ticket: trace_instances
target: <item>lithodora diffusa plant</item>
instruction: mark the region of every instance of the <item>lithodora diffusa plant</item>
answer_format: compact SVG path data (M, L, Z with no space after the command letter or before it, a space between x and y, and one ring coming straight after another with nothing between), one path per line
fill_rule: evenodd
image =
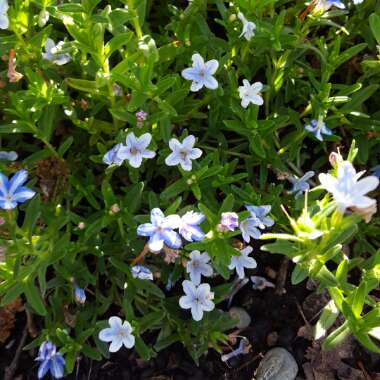
M319 339L325 336L328 329L332 327L341 313L345 320L325 339L323 345L325 349L331 349L340 343L351 333L366 347L375 352L380 353L380 347L373 339L380 340L380 307L376 298L371 292L380 285L380 249L368 257L354 256L350 254L350 243L356 235L363 219L368 223L377 210L376 201L365 195L379 186L378 177L370 176L360 179L364 173L357 173L352 164L357 152L353 144L347 161L343 160L341 155L334 153L329 156L333 169L330 173L318 175L322 185L311 190L318 192L321 187L329 192L322 200L309 203L305 196L305 205L300 216L295 220L287 214L293 233L263 234L260 239L276 239L276 242L264 245L261 250L287 255L296 265L291 276L292 284L297 284L308 278L316 280L320 291L327 290L331 300L325 307L314 329L315 338Z
M71 373L81 354L98 361L119 350L131 350L147 361L175 343L182 343L196 363L211 348L220 352L236 322L228 313L233 294L250 282L249 275L260 269L258 257L262 237L279 240L266 245L265 250L288 255L297 265L292 277L294 284L310 276L330 292L331 300L317 325L317 337L323 336L341 312L347 321L324 341L327 348L351 332L367 347L378 350L371 337L378 337L379 322L376 301L370 291L377 285L379 256L376 223L359 225L360 213L369 218L373 205L360 191L372 191L377 183L372 179L360 180L352 165L354 150L346 161L336 154L332 173L320 176L321 188L315 188L315 174L325 171L328 164L327 153L340 145L345 152L353 139L358 143L357 162L363 169L378 165L379 126L379 1L344 1L234 0L166 0L0 0L0 105L1 109L0 194L0 284L1 306L21 298L30 322L34 319L38 334L25 349L39 349L37 357L39 379L50 373L55 379ZM280 205L296 214L306 195L305 207L297 221L289 217L293 232L289 231ZM333 195L317 202L322 186ZM361 270L362 276L351 283L350 274ZM245 351L244 341L235 352Z

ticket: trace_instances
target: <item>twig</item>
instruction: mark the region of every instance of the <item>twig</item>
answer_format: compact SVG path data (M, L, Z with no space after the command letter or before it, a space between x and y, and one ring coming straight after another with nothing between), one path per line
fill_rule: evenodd
M138 263L142 261L149 252L149 249L147 244L146 244L143 249L140 253L136 258L132 260L131 264L132 266L137 264Z
M285 288L285 284L287 276L289 263L289 259L285 256L281 262L281 266L278 272L278 277L277 277L275 293L278 295L282 295L286 292Z
M16 371L21 353L21 351L24 345L28 334L28 330L27 326L25 326L21 339L16 351L14 358L9 366L5 368L4 379L5 380L13 380L15 371Z

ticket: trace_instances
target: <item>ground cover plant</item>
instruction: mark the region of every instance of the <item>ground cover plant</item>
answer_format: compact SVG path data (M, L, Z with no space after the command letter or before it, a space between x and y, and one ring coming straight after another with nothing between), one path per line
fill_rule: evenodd
M307 295L307 284L314 283L313 293L326 300L307 324L310 335L307 346L320 344L325 351L333 350L348 341L367 355L380 352L380 231L376 203L379 182L380 100L380 2L375 0L332 1L248 0L233 1L95 0L0 0L0 97L2 116L0 128L0 266L1 328L4 345L13 333L24 355L35 356L27 371L29 378L78 376L80 359L101 363L127 351L125 367L152 361L159 355L184 348L196 367L212 351L221 363L270 348L267 338L247 337L231 307L241 307L246 294L255 307L250 325L255 329L255 314L277 310L270 316L275 325L282 317L278 307L285 292ZM4 364L4 376L14 376L21 351L17 350L15 365ZM13 327L15 319L26 325L22 338ZM299 312L295 306L286 318L298 320ZM380 374L380 362L375 366L361 370ZM271 279L268 264L281 269ZM306 345L297 360L302 367ZM88 367L85 378L93 378Z

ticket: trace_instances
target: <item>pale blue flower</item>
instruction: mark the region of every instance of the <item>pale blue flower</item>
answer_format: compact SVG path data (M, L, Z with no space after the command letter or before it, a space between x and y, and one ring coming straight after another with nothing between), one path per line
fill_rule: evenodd
M296 198L297 198L310 189L310 185L307 181L315 175L314 171L309 171L305 173L305 175L300 178L296 177L289 177L289 181L292 183L292 187L289 191L289 193L294 193Z
M84 305L86 301L86 294L84 289L79 287L80 286L75 285L74 288L74 294L76 302L82 305Z
M8 210L8 209L12 209L17 207L17 203L23 203L28 200L32 198L36 193L23 185L27 180L28 174L26 170L20 170L14 174L10 180L8 181L7 177L0 173L0 208Z
M181 219L178 215L170 215L166 217L163 213L159 208L155 208L151 210L151 223L146 223L138 226L137 231L138 236L149 236L150 238L148 242L149 249L155 252L159 251L164 247L164 243L171 248L176 249L180 248L182 244L181 239L178 233L173 230L180 227Z
M314 135L319 141L323 141L323 136L321 135L326 135L328 136L333 134L333 133L326 125L322 120L318 120L315 119L311 120L310 124L305 125L305 130L306 130Z
M364 0L353 0L353 3L356 5L363 3Z
M191 242L195 241L199 241L203 239L205 235L199 226L203 222L205 217L202 213L191 211L184 214L181 218L180 226L179 228L179 232L185 240Z
M172 153L167 156L165 160L166 165L171 166L175 166L180 164L183 170L188 171L192 171L192 160L198 159L202 155L202 151L198 148L194 148L195 141L195 137L193 135L189 135L180 143L178 139L172 138L169 142L169 146L172 151Z
M261 238L261 232L259 228L257 228L260 224L261 223L257 221L257 218L249 217L241 222L239 226L240 229L242 234L243 240L248 243L250 242L250 238L257 239Z
M222 230L226 230L233 231L238 227L239 223L239 218L236 212L225 212L221 214L221 220L220 225Z
M262 88L263 90L263 84L260 82L256 82L251 85L249 81L246 79L243 80L243 86L239 86L238 90L239 94L239 96L241 99L241 106L246 109L249 105L251 103L255 105L261 106L264 102L261 93Z
M267 216L267 214L271 211L271 207L270 205L266 205L258 206L257 206L250 205L246 206L247 210L251 213L251 218L253 218L257 224L258 227L263 230L267 227L270 227L274 225L274 220Z
M9 21L7 13L9 8L7 0L0 0L0 29L8 29L9 25Z
M13 161L17 160L18 156L17 152L13 151L5 152L7 151L0 151L0 160Z
M109 318L109 323L110 327L103 329L99 332L99 339L104 342L111 342L109 348L109 352L117 352L123 345L127 348L132 348L135 344L135 338L132 334L132 328L129 322L127 321L122 322L121 318L114 316Z
M345 161L339 165L336 177L328 173L319 174L319 179L323 188L332 194L337 206L337 210L343 214L347 208L365 209L376 205L376 200L366 196L367 193L372 191L378 187L379 183L379 179L375 176L368 176L359 180L359 179L365 172L361 172L357 173L351 162Z
M189 273L190 278L194 285L200 284L202 275L206 277L210 277L213 273L212 267L209 263L211 259L210 258L207 252L199 253L201 252L197 250L195 250L190 253L190 259L187 263L186 268L186 272Z
M200 54L197 53L192 55L192 60L193 64L191 68L187 68L182 71L182 76L187 80L191 80L192 82L190 90L196 92L205 87L213 90L218 88L218 83L213 75L217 70L219 65L218 61L214 59L206 62L206 64Z
M53 343L49 341L45 341L40 345L38 356L35 360L40 362L38 373L38 379L42 379L46 375L49 370L54 379L61 379L64 375L64 371L65 361L61 353L56 351L56 347Z
M251 40L251 39L255 34L256 26L254 22L250 21L247 20L243 14L244 13L239 12L237 16L243 24L243 26L242 33L238 36L240 37L244 36L247 41Z
M150 269L145 266L141 265L135 265L133 266L132 266L131 270L133 278L137 278L143 280L153 280L153 274Z
M179 303L180 307L184 309L191 309L192 318L196 321L200 321L203 317L204 311L208 312L213 310L215 306L212 300L214 298L214 294L211 290L209 284L201 284L197 286L190 281L184 279L182 285L185 295L179 298Z
M127 135L126 140L126 145L121 147L117 154L119 158L123 159L127 159L130 165L134 168L138 168L142 165L142 160L145 158L149 159L155 157L156 153L153 151L147 149L151 141L152 137L151 133L146 133L140 136L141 137L136 137L133 132L132 132Z
M338 0L326 0L327 5L330 7L334 6L335 7L341 9L345 9L345 5L342 1Z
M120 143L116 145L103 156L103 162L108 165L112 165L114 164L118 166L121 166L124 161L124 158L120 157L120 151L123 146L124 145Z
M47 60L57 65L63 65L67 63L71 60L71 58L70 54L62 52L64 43L65 42L61 41L56 45L54 41L50 38L47 38L45 44L45 53L42 54L42 57Z
M244 268L253 269L257 267L257 263L256 260L251 257L249 257L249 254L253 251L252 247L248 246L241 250L236 250L240 253L239 254L231 257L231 261L228 267L231 270L235 269L239 278L242 279L245 277L245 273Z

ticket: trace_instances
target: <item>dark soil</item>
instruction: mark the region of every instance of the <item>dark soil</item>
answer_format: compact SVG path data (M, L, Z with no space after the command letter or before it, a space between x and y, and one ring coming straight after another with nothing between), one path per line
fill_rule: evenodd
M240 334L248 338L252 348L251 353L234 358L227 364L220 361L220 354L213 350L209 351L206 357L201 358L199 367L196 366L188 354L180 344L176 344L159 353L157 357L149 362L142 362L133 351L122 349L108 360L98 362L85 358L79 358L74 373L64 379L87 380L137 380L141 379L162 380L168 379L183 380L223 379L228 380L251 380L256 369L265 352L275 346L281 346L290 351L299 365L299 379L304 379L303 364L308 361L305 357L307 348L311 346L311 341L299 336L299 329L305 325L305 319L312 324L318 319L318 312L325 302L323 295L318 295L307 289L305 281L294 287L289 282L292 266L290 265L285 286L285 293L279 296L275 289L267 288L263 291L253 290L250 283L240 290L233 300L233 305L245 308L252 318L251 325ZM371 379L376 377L365 377L369 374L380 372L380 356L370 354L355 343L354 356L347 364L357 370L363 371L363 377L350 377L346 379ZM20 313L12 335L0 349L0 379L4 379L4 370L12 362L25 325L24 313ZM274 282L278 273L283 257L260 252L254 255L258 263L258 269L249 273L263 276ZM22 351L14 378L18 380L37 379L37 364L34 360L37 351ZM26 344L32 339L28 337ZM340 376L335 379L345 379Z

